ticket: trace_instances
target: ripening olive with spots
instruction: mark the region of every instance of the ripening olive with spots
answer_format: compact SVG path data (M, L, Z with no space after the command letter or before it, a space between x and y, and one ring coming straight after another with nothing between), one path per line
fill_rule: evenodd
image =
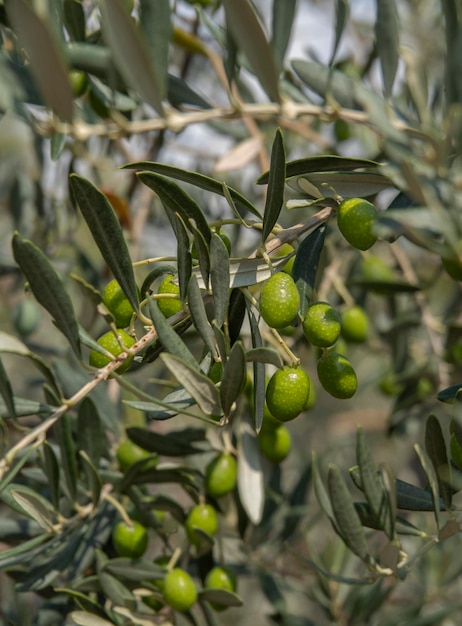
M377 236L373 233L373 226L377 219L377 211L374 205L368 201L360 198L349 198L342 201L338 207L337 216L337 221L339 229L350 245L360 250L367 250L372 247L377 240Z
M184 612L189 610L195 603L197 599L197 589L193 579L185 570L177 567L168 572L164 578L162 588L165 601L169 606L175 610Z
M341 319L341 330L343 338L348 342L359 343L366 341L369 331L369 320L367 314L363 308L357 305L349 308L342 312Z
M231 453L223 452L216 456L207 466L205 472L205 488L207 495L213 498L219 498L233 491L237 480L237 466L235 458Z
M301 367L295 368L287 366L276 371L271 378L266 389L266 402L268 409L274 418L282 422L290 421L295 418L303 411L309 396L310 380L305 371Z
M129 524L123 521L118 522L115 526L112 533L112 540L117 554L122 557L137 558L141 557L147 549L148 543L148 534L146 528L140 523L134 520Z
M168 318L178 313L183 309L183 306L179 298L161 298L157 299L158 307L165 317ZM160 283L157 293L160 294L170 294L179 296L180 292L180 288L174 281L174 275L169 274Z
M110 331L101 336L97 341L100 346L115 357L119 356L135 344L135 339L122 329L117 329L117 333ZM105 367L112 359L101 352L93 349L90 354L89 361L90 365L97 368ZM133 361L134 356L130 356L117 368L116 372L120 374L127 370Z
M235 592L237 588L237 578L235 572L230 568L222 566L214 566L208 573L204 581L204 585L206 589L216 589ZM228 606L214 602L210 602L211 606L217 611L225 610Z
M218 530L218 518L216 510L213 506L206 504L198 504L189 511L185 524L186 533L191 544L198 546L202 543L201 536L196 532L197 530L202 531L213 538Z
M273 463L278 464L287 458L292 448L292 438L288 429L284 424L280 424L278 428L263 426L258 436L258 441L259 447L264 457Z
M331 352L320 358L317 364L317 371L319 380L324 389L331 395L336 398L343 399L350 399L356 392L358 384L356 373L349 360L344 356L335 352Z
M312 345L320 347L330 347L336 342L340 334L341 328L340 316L333 306L325 302L316 302L308 307L305 318L303 322L303 331L306 338Z
M283 272L278 272L270 277L263 286L260 294L259 305L261 315L265 322L271 327L277 329L283 328L291 324L297 315L300 303L299 293L294 281L291 276Z
M113 279L106 286L103 292L102 297L103 302L113 317L116 325L119 328L124 328L128 326L131 320L134 310L132 306L117 280Z

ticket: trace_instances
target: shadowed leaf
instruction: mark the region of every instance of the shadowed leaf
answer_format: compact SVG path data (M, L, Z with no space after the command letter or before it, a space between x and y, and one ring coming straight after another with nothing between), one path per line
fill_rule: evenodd
M12 244L14 257L29 283L32 291L37 300L48 312L52 317L58 329L65 335L76 355L80 358L80 349L79 330L71 300L61 280L44 253L34 244L30 241L22 238L19 234L15 233Z
M274 58L272 52L260 23L250 3L246 0L223 0L228 28L239 49L244 53L251 67L270 99L275 102L279 102L278 75Z
M91 182L73 173L70 178L71 190L94 239L104 259L135 311L139 310L138 296L131 259L121 226L115 212L106 195L96 188Z
M279 217L283 204L286 173L285 162L285 151L282 133L278 128L273 144L271 155L271 161L268 180L268 187L264 213L262 231L262 243L264 243L270 234Z

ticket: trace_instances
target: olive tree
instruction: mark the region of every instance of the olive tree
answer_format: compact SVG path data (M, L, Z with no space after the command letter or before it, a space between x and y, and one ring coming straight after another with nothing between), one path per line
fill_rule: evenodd
M0 4L2 45L0 60L3 225L2 288L6 307L0 339L0 409L2 432L0 466L2 619L5 624L78 624L83 625L265 623L292 624L437 624L447 617L460 618L460 501L462 459L461 364L462 197L460 186L462 8L456 1L376 1L366 22L347 0L323 4L288 0L204 0L194 5L165 0L6 0ZM329 16L331 43L322 58L307 49L302 57L290 55L291 34L300 20L311 14Z

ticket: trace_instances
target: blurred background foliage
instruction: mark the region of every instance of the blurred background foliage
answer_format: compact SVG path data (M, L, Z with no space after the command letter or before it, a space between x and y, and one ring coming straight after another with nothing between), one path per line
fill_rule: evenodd
M218 1L190 3L183 0L6 0L0 3L0 283L1 423L0 618L5 625L190 623L390 625L460 624L461 614L459 493L462 434L459 391L462 362L461 278L462 250L460 143L462 135L461 6L456 0ZM45 438L26 440L63 402L88 384L89 374L79 362L71 319L77 318L84 351L109 326L99 292L131 256L137 286L146 281L152 260L176 266L178 230L174 233L160 198L137 172L146 161L172 167L156 171L174 181L196 202L207 222L230 237L232 259L245 259L261 246L261 226L253 227L268 206L266 183L278 130L283 134L286 165L285 209L274 217L284 230L305 221L338 196L369 197L379 209L376 245L364 254L348 245L334 224L291 243L299 250L298 263L309 268L307 281L319 297L344 310L356 302L367 311L369 330L367 342L341 342L357 372L360 390L351 401L337 401L317 386L315 405L288 426L294 446L281 466L261 457L250 429L253 399L248 389L237 398L236 416L226 431L183 415L165 421L140 408L141 395L163 399L177 383L155 351L127 374L127 385L109 379L62 412ZM213 614L206 590L192 612L182 614L143 605L141 596L159 592L153 582L165 572L154 559L178 559L202 583L213 562L230 564L239 577L238 592L219 599L232 607ZM215 453L227 447L238 448L238 489L218 502L222 529L212 552L184 546L187 508L204 497L204 469ZM32 240L60 276L73 308L70 319L61 293L56 328L17 266L34 250L26 241ZM116 231L94 229L84 217L82 180L90 180L105 196L93 196L104 210L106 197L117 216L130 257L114 244L115 258L109 263L98 235ZM111 539L112 527L123 512L139 516L151 535L147 556L135 563L118 558ZM116 451L127 427L130 438L152 455L128 472L118 466ZM316 382L317 349L308 345L297 327L283 338ZM178 329L196 358L201 355L203 335ZM263 327L261 341L278 352L277 340ZM244 341L256 340L258 333L244 325ZM18 230L16 255L10 241ZM7 456L13 445L20 445L17 455ZM37 268L48 267L37 255Z

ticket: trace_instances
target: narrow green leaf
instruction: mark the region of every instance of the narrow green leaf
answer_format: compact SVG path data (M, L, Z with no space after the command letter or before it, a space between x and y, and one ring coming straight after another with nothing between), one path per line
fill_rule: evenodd
M16 415L15 401L13 395L13 391L6 371L3 364L3 361L0 356L0 395L3 400L7 414L9 414L6 416L14 419Z
M98 619L103 620L107 617L106 613L102 610L97 601L93 599L81 592L73 589L69 589L61 587L56 587L54 591L58 594L65 594L83 611L88 611L88 616L90 614ZM106 624L111 624L111 622L106 622ZM74 621L74 625L78 623Z
M35 521L28 519L16 519L3 517L0 521L0 537L3 543L11 543L19 540L23 542L43 534L43 529ZM2 558L4 553L2 550Z
M287 162L286 165L286 178L288 179L308 174L327 172L340 172L345 171L349 172L366 168L372 170L378 167L380 163L367 159L346 157L335 155L317 155L319 156L307 157ZM257 184L267 184L269 179L269 170L257 178Z
M291 178L287 181L289 186L296 190L312 198L334 198L338 195L346 198L351 197L362 197L366 198L386 189L394 186L391 180L380 173L364 171L352 171L347 173L337 172L329 172L313 173L295 178Z
M204 98L192 89L183 78L178 77L168 73L167 80L167 85L168 89L167 96L168 100L172 106L176 107L187 104L195 106L204 109L210 109L214 107Z
M53 26L45 22L25 0L9 0L6 4L7 13L21 44L26 51L34 79L42 96L48 107L52 109L62 121L71 123L73 118L73 95L68 76L68 70L58 43L53 35Z
M50 148L51 158L54 162L58 160L66 144L67 136L62 133L55 132L51 137Z
M77 494L77 487L78 473L76 455L76 451L71 424L71 419L69 414L64 414L55 426L55 434L59 445L61 456L61 462L67 487L71 498L74 502Z
M232 289L231 292L228 313L228 331L231 346L239 338L241 329L245 318L246 309L245 302L245 297L241 289Z
M268 184L268 191L265 206L262 230L262 242L264 243L270 234L279 217L283 205L286 170L285 162L286 158L282 133L279 128L276 133L272 148Z
M192 368L199 371L199 364L182 339L175 331L160 310L156 301L150 299L148 304L150 315L155 327L160 341L166 350L181 359Z
M135 281L132 263L123 232L116 214L107 197L89 181L73 173L70 178L70 184L72 192L93 237L104 259L135 311L139 310L138 294Z
M132 592L117 578L105 570L108 559L98 549L96 553L97 572L100 584L104 595L117 606L124 606L130 610L134 610L136 606L136 599Z
M192 441L204 441L206 432L202 429L187 429L161 434L142 427L131 427L126 430L127 435L131 441L149 452L158 454L163 456L182 457L194 454L204 453L204 449L193 445Z
M355 83L354 79L349 77L339 70L334 70L318 62L302 60L292 60L291 65L295 72L304 83L317 94L324 98L329 94L342 106L348 108L357 108L357 104L355 94Z
M399 60L399 41L400 23L396 4L394 0L377 0L377 14L375 24L375 33L377 45L377 49L380 60L386 98L390 96L395 78Z
M86 397L79 405L77 419L77 441L79 450L84 450L88 455L95 467L99 467L99 462L101 457L107 448L107 443L102 425L101 418L97 405L92 398Z
M433 511L433 500L430 492L422 488L403 481L399 479L395 479L396 496L398 509L414 511ZM354 484L362 491L362 488L360 472L358 466L353 466L349 471ZM440 510L445 510L444 503L440 498Z
M50 496L53 507L57 510L59 510L60 495L60 467L55 452L49 443L45 441L42 447L44 459L44 470L48 480L48 484L50 491Z
M65 27L71 39L75 41L84 41L86 34L86 25L85 14L81 2L74 0L63 0L63 15Z
M123 168L143 170L144 171L153 172L188 183L205 190L223 196L224 194L222 182L207 176L201 174L162 163L145 161L130 163L123 166ZM244 215L247 211L260 219L263 217L251 202L236 190L228 186L227 188L236 206L240 208Z
M357 513L351 496L340 470L337 466L330 465L327 478L329 495L337 526L345 543L350 549L354 553L365 562L370 562L372 558L369 554L369 551L363 526Z
M218 327L222 326L227 317L230 292L230 270L229 255L226 246L218 234L213 233L210 243L210 277L214 307L214 318Z
M382 531L382 526L378 523L376 516L372 511L369 504L365 502L355 502L354 505L362 524L367 527ZM398 516L395 521L396 527L396 532L399 534L421 537L425 537L427 536L425 532L419 529L404 518Z
M336 56L338 49L339 44L345 29L349 14L349 7L348 0L336 0L336 12L335 33L335 37L332 51L329 63L329 66L332 66Z
M385 532L391 540L393 537L393 525L391 521L391 514L385 492L363 432L362 428L357 428L357 441L356 448L357 460L360 472L362 489L371 508L372 513L376 516L379 527Z
M34 244L30 241L22 238L19 234L15 232L12 243L14 257L29 283L31 289L38 302L47 310L52 317L58 329L65 335L76 355L80 357L80 349L79 330L71 300L61 280L44 253Z
M254 428L256 433L259 433L263 422L265 407L266 380L265 369L265 364L261 362L257 361L253 363L253 382ZM247 312L250 326L252 346L255 349L261 349L263 346L263 342L259 328L259 325L250 303L246 302L247 308Z
M268 265L265 261L260 258L244 258L230 261L230 288L250 286L265 281L272 275L273 271L279 268L286 263L286 259L282 257L272 259L272 264L273 270ZM198 269L193 269L193 272L196 276L201 289L205 289L205 283Z
M312 298L315 286L316 276L321 254L323 249L326 232L326 225L321 225L306 237L301 243L297 251L292 271L292 276L295 282L300 295L300 314L303 320Z
M274 0L272 8L272 33L271 46L278 71L281 72L290 38L296 12L297 0Z
M206 415L215 416L222 416L222 411L219 393L217 389L211 380L179 358L170 354L163 353L160 358L166 366L177 380L191 395L195 400L199 407Z
M208 245L210 244L211 234L210 228L204 215L198 204L178 185L164 176L152 172L142 171L137 174L138 178L147 186L157 194L167 210L173 213L177 213L183 220L186 226L189 226L191 219L196 226L201 233Z
M423 470L427 479L433 506L433 510L438 531L440 528L440 508L439 504L440 500L439 494L438 481L435 470L432 463L425 450L421 448L418 444L414 444L414 448L416 452Z
M204 303L203 294L199 288L196 276L194 274L189 282L188 291L188 306L194 326L210 352L215 358L218 354L213 329L208 319Z
M257 438L251 418L245 418L240 421L240 430L238 440L238 488L239 496L242 506L252 524L259 524L262 520L264 505L264 478L260 460L260 453Z
M155 399L151 401L139 401L125 400L124 403L128 406L147 413L148 419L162 420L169 419L194 405L195 401L189 393L182 387L167 395L163 400Z
M108 560L104 566L104 571L120 579L128 580L136 582L150 580L162 579L166 573L166 568L143 558L138 559L134 562L131 558L121 557Z
M159 115L163 115L162 97L165 92L165 84L166 76L158 76L157 67L151 63L151 59L146 42L141 38L131 18L120 0L100 0L103 35L111 50L115 63L126 83L140 95L143 101L151 105Z
M246 359L248 362L267 363L273 365L279 369L283 369L283 361L280 353L270 348L262 347L254 348L246 352Z
M387 507L389 511L389 520L390 524L389 529L389 535L392 541L396 540L397 522L397 495L396 480L390 466L385 465L380 468L380 474L381 482L387 502Z
M140 5L139 9L140 15L139 24L149 56L151 65L155 73L157 81L158 96L161 100L165 99L167 92L167 80L169 56L169 47L172 34L171 12L169 0L140 0Z
M330 521L337 533L341 534L337 527L337 523L332 505L330 496L325 486L320 473L316 454L313 450L312 455L313 485L316 497L321 508Z
M226 362L228 357L230 347L229 342L226 337L224 331L216 325L216 324L212 319L212 326L218 351L219 358L220 358L223 366Z
M102 488L102 481L97 469L89 456L85 450L79 450L79 454L83 469L87 478L88 485L91 496L92 503L96 506L99 502Z
M238 47L245 55L251 67L270 99L275 102L280 102L278 83L278 74L274 58L262 27L250 3L246 0L222 0L225 9L227 26Z
M207 588L209 589L204 589L199 592L199 600L204 601L216 603L222 606L231 607L238 607L243 605L242 599L235 593L228 590L221 589Z
M51 505L47 500L31 489L20 485L16 485L10 490L10 494L17 504L25 511L28 516L36 521L44 530L49 531L51 530L55 521L54 511Z
M460 384L453 385L442 390L436 395L437 399L443 402L449 403L453 403L457 396L459 391L462 389L462 383L458 383Z
M220 388L220 393L221 403L225 416L229 416L234 403L237 399L243 388L246 380L246 355L242 343L238 340L233 346L230 352L228 360L225 365L223 371L222 382Z
M186 299L188 290L188 286L192 272L192 260L191 253L189 249L190 245L189 239L184 222L176 215L172 216L172 220L176 222L175 233L177 240L177 257L178 279L180 290L180 298L183 303Z
M208 292L210 289L210 272L211 268L209 244L194 223L190 223L190 228L194 236L194 244L196 248L199 265L199 269L202 277L202 283Z
M427 420L425 430L425 449L434 467L438 483L438 488L447 510L451 509L452 497L452 493L450 474L450 464L448 458L446 445L440 422L432 413Z
M69 617L73 622L77 626L113 626L113 622L107 620L95 614L85 611L72 611L69 615Z

